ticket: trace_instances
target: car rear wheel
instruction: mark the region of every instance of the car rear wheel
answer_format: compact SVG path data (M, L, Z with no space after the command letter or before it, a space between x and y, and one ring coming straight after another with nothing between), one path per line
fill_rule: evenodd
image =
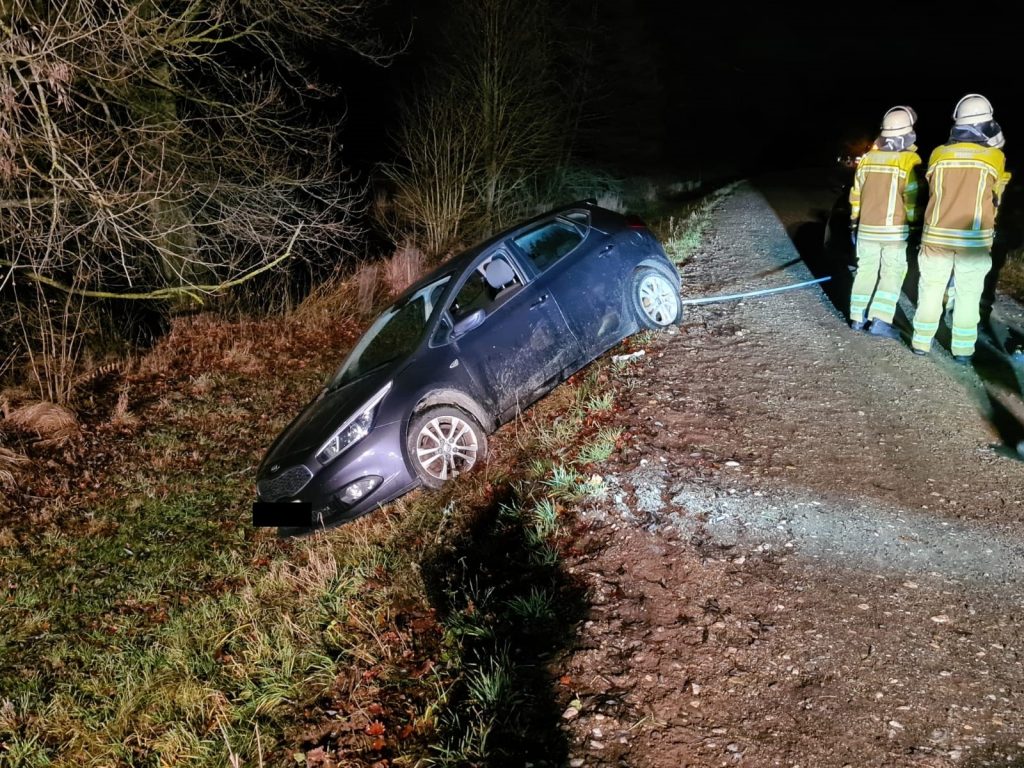
M461 409L448 406L441 406L428 409L413 417L408 430L408 452L416 472L423 484L431 488L438 488L451 479L467 472L486 458L487 440L483 430L474 418Z
M682 311L681 299L674 283L663 273L653 268L645 268L635 272L632 290L633 305L640 325L650 329L661 329L678 322Z

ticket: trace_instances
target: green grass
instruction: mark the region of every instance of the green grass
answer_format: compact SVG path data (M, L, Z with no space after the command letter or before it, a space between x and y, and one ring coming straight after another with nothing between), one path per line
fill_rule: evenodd
M565 507L598 488L578 472L577 466L607 458L614 449L620 430L601 426L613 407L611 364L601 360L548 396L515 424L515 446L526 460L517 464L527 470L515 473L498 493L501 498L490 519L474 521L449 559L459 565L442 573L440 591L447 595L444 617L446 655L450 669L463 671L432 712L438 722L438 737L431 747L431 765L517 764L560 759L550 751L565 743L545 708L552 704L551 682L544 661L570 639L574 622L582 617L579 590L562 568L562 549L570 532Z
M550 498L540 498L535 504L532 513L532 526L539 537L544 538L550 537L558 531L558 508L554 501Z
M602 428L592 440L583 446L579 453L578 460L581 464L599 463L605 461L611 456L622 433L621 428Z
M706 208L695 209L688 217L678 219L671 216L668 223L668 236L664 244L666 252L675 265L680 266L688 262L703 240L703 235L710 221L710 215Z
M570 467L561 464L554 467L549 478L544 481L552 498L575 499L579 494L580 476Z
M470 706L477 710L477 717L481 719L500 717L507 711L513 708L520 700L520 694L514 689L514 666L507 648L503 651L489 656L482 664L471 667L466 675L466 685Z
M546 622L554 618L556 609L556 597L548 591L534 586L526 596L519 595L511 599L508 604L508 608L514 616L525 622Z
M293 747L303 710L329 698L338 677L352 670L387 668L381 697L408 684L398 663L410 637L394 624L396 604L428 611L429 603L411 566L429 544L421 531L441 529L446 513L445 505L400 505L363 523L304 540L286 541L251 527L252 472L263 446L323 374L301 372L256 384L249 377L218 374L203 380L201 390L215 386L231 407L205 393L190 397L173 388L141 414L130 446L97 479L92 492L55 497L48 505L45 526L0 522L0 765L12 766L172 765L208 766L276 764Z
M614 393L610 391L593 395L587 400L586 405L587 410L592 411L610 411L614 404Z

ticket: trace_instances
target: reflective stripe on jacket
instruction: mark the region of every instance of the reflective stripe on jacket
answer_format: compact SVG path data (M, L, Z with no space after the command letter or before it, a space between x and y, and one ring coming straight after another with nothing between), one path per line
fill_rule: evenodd
M946 249L971 248L992 248L995 217L1002 193L1010 177L1005 171L1005 155L998 149L967 142L943 145L934 150L930 158L927 173L931 193L925 214L922 243Z
M853 186L850 193L851 219L858 224L858 237L868 240L893 241L907 240L911 223L917 222L918 168L922 162L914 147L907 150L894 152L874 149L865 154L858 163Z

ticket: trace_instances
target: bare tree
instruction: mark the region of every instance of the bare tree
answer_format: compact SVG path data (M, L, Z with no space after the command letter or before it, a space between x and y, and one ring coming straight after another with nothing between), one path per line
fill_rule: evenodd
M467 101L466 105L479 119L480 173L477 181L486 226L491 232L519 213L523 190L530 178L559 161L563 112L555 97L551 31L552 20L545 0L469 0L463 3L458 17L463 31L459 35L466 40L454 64L455 81L463 84Z
M562 162L567 111L559 99L556 85L553 26L549 0L459 0L449 6L447 18L441 22L443 46L427 73L428 83L417 88L429 94L413 101L403 114L404 123L397 139L402 160L387 172L397 186L397 211L424 236L424 247L433 254L440 251L468 226L472 235L489 234L519 215L529 206L532 182Z
M404 160L385 169L385 175L394 183L395 191L392 207L386 208L383 222L396 242L411 236L429 253L437 254L459 239L463 226L475 211L475 200L471 190L480 163L479 126L474 116L466 110L461 94L457 90L439 88L417 99L403 110L405 119L397 134Z
M286 254L309 260L341 248L357 234L352 215L359 201L339 162L335 125L312 121L308 105L325 92L310 76L302 53L314 35L379 60L387 54L363 23L371 0L94 0L1 0L0 15L0 290L18 297L22 342L34 365L42 394L58 401L67 396L65 382L81 348L82 319L91 298L115 296L201 300L283 261ZM11 284L36 286L11 292Z

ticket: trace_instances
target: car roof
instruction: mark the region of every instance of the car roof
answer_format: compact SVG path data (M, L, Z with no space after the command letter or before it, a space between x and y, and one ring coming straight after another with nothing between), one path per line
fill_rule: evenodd
M460 273L483 252L518 231L562 213L574 210L585 209L593 213L599 213L599 221L591 224L604 231L610 220L620 216L613 211L598 206L595 200L591 198L563 205L518 223L454 256L440 265L407 288L397 300L399 302L412 295L425 286L439 279L444 275Z

